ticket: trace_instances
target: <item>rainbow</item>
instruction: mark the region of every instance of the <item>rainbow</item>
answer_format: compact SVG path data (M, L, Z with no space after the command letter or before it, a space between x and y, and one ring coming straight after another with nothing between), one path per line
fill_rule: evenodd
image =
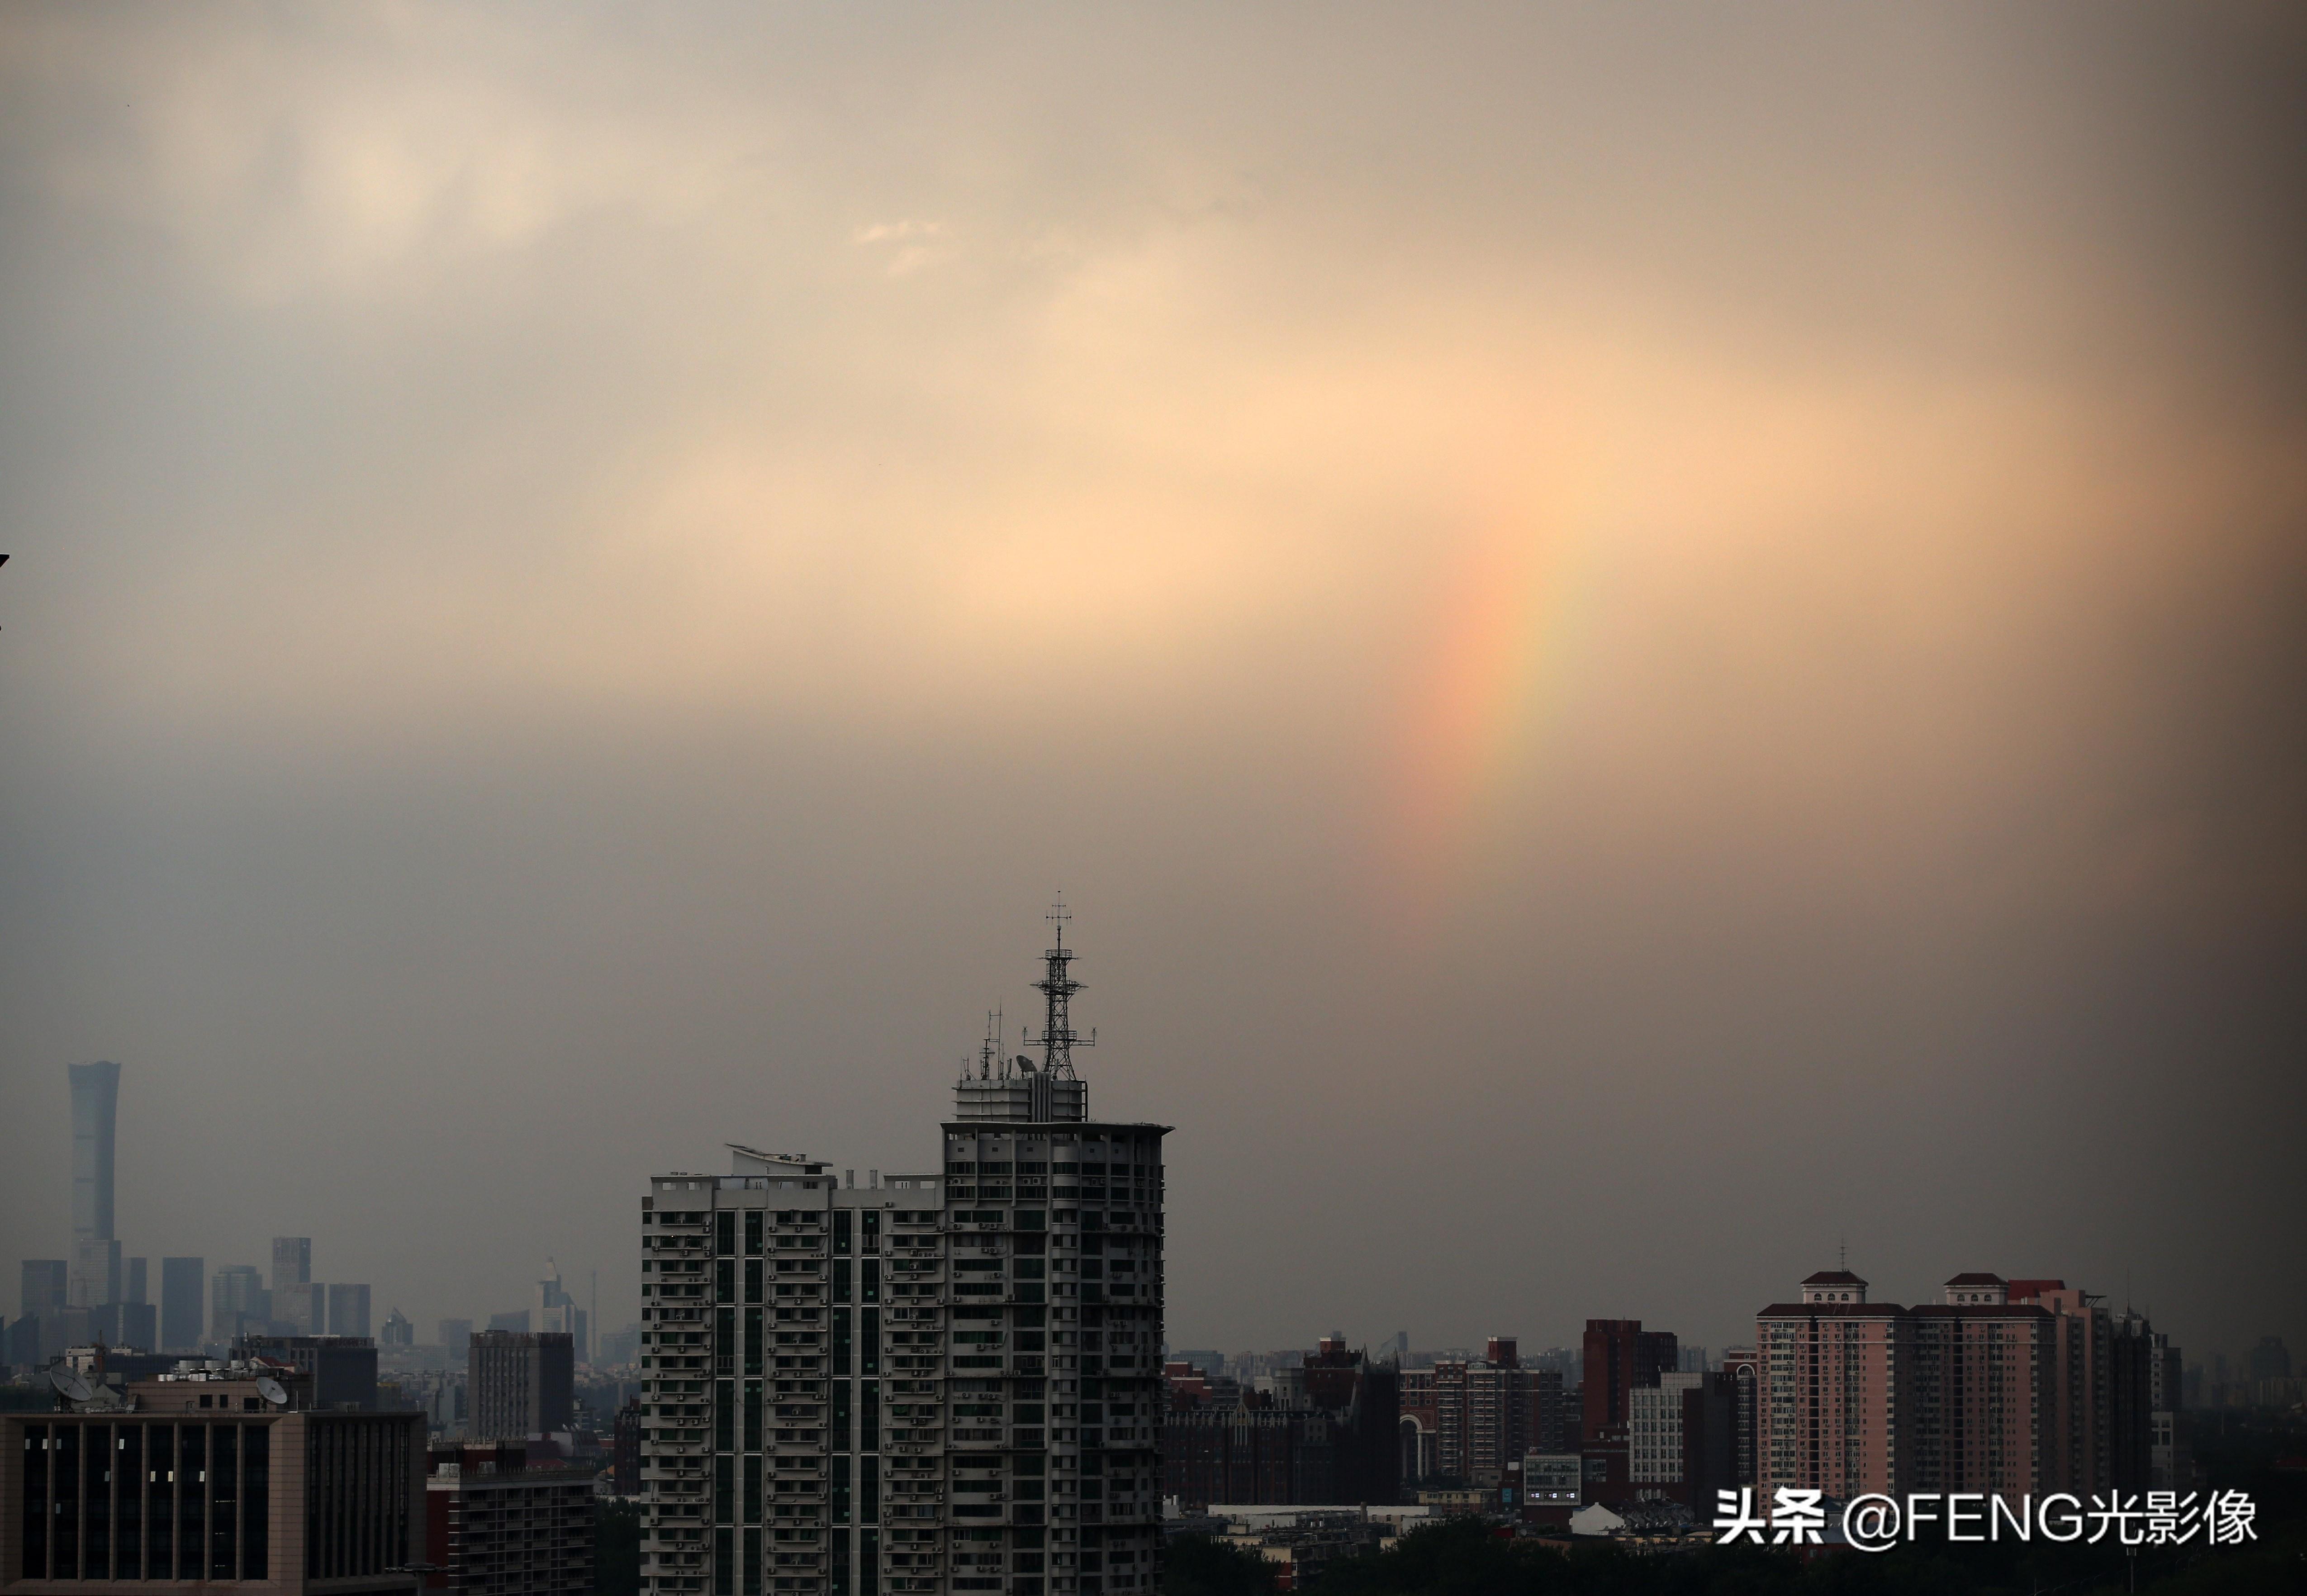
M1507 805L1562 700L1582 540L1563 524L1543 528L1526 524L1508 525L1467 541L1445 590L1433 642L1411 680L1397 759L1394 871L1417 903L1430 910L1464 884L1480 844L1512 817Z

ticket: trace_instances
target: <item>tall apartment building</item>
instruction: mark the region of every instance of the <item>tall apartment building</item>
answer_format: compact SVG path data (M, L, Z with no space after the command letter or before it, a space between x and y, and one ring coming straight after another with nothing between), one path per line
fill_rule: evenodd
M574 1360L571 1338L565 1333L527 1333L491 1330L469 1336L467 1375L468 1433L475 1440L519 1440L568 1428L574 1405Z
M1833 1497L1917 1490L1985 1492L2011 1496L2148 1485L2151 1463L2147 1351L2153 1343L2145 1325L2121 1337L2099 1302L2055 1281L2011 1281L1984 1272L1958 1274L1945 1283L1941 1302L1910 1307L1867 1301L1867 1283L1843 1270L1809 1276L1797 1303L1774 1304L1757 1317L1757 1354L1761 1366L1756 1484L1766 1492L1785 1485L1822 1489Z
M643 1203L642 1469L645 1505L642 1588L650 1596L882 1596L886 1593L1005 1592L1013 1596L1098 1596L1159 1585L1163 1125L1093 1121L1072 1060L1070 959L1061 922L1039 987L1048 1002L1040 1062L1003 1056L991 1040L956 1086L955 1115L942 1125L942 1168L856 1181L819 1161L734 1146L729 1176L656 1175Z

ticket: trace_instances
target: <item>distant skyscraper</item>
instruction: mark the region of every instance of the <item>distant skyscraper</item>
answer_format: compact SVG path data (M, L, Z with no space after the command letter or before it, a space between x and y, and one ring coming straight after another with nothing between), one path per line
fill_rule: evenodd
M20 1312L26 1317L50 1316L61 1312L67 1304L67 1263L61 1259L26 1259L21 1264Z
M158 1349L157 1311L152 1305L123 1300L88 1310L94 1339L114 1349L152 1351Z
M382 1346L405 1348L412 1346L414 1343L414 1325L397 1307L390 1309L383 1323L381 1342Z
M272 1238L270 1288L277 1293L286 1285L308 1283L312 1281L310 1237L277 1237Z
M144 1257L126 1258L122 1300L128 1303L141 1305L148 1302L148 1261Z
M276 1283L270 1293L270 1319L284 1328L282 1334L309 1336L328 1333L328 1286L321 1283L308 1281L284 1284Z
M445 1349L461 1353L465 1351L473 1334L474 1320L465 1317L448 1317L437 1321L437 1344Z
M327 1287L327 1333L342 1336L368 1337L371 1334L371 1287L364 1283L332 1283Z
M164 1351L189 1351L201 1345L205 1281L205 1260L196 1256L162 1258L159 1337Z
M73 1242L67 1283L68 1306L96 1307L120 1298L120 1257L115 1226L115 1137L119 1066L113 1061L68 1065L73 1131Z
M564 1289L556 1262L547 1258L547 1277L537 1282L533 1322L538 1330L570 1334L578 1362L589 1365L591 1360L587 1313Z
M121 1295L123 1264L120 1244L116 1238L74 1238L68 1266L68 1306L90 1309L119 1300Z
M270 1293L263 1287L262 1274L251 1265L233 1265L221 1267L213 1276L211 1298L210 1342L227 1343L247 1332L269 1326L271 1317Z

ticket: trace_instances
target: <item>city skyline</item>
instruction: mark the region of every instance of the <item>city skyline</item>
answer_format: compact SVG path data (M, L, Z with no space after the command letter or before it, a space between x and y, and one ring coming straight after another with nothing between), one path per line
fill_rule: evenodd
M221 1270L245 1269L271 1293L279 1293L285 1287L316 1285L319 1291L359 1293L357 1313L365 1325L373 1320L369 1302L374 1288L367 1283L349 1285L333 1282L313 1283L311 1237L274 1234L269 1240L270 1270L250 1266L219 1262L215 1266ZM74 1066L68 1073L74 1090L73 1154L75 1170L101 1166L108 1179L100 1184L108 1188L112 1159L109 1143L120 1079L119 1065L111 1063L102 1067L110 1072L103 1078L105 1143L100 1153L91 1153L90 1137L81 1132L87 1122L87 1110L80 1094L84 1066ZM1426 1357L1469 1355L1471 1350L1503 1335L1507 1344L1526 1340L1534 1352L1549 1335L1527 1336L1514 1326L1491 1326L1474 1335L1428 1334L1422 1343L1412 1335L1406 1351ZM1292 1355L1315 1349L1294 1344L1243 1346L1223 1335L1205 1332L1202 1341L1189 1335L1171 1341L1174 1347L1193 1347L1207 1343L1229 1355L1243 1351L1257 1354ZM2117 1312L2139 1311L2152 1317L2155 1306L2131 1294L2127 1280L2121 1294L2100 1289L2097 1283L2081 1282L2074 1289L2088 1293L2089 1300L2107 1302ZM551 1272L545 1279L531 1282L532 1301L545 1304L549 1310L560 1305L578 1306L563 1288L558 1265L548 1257L545 1267ZM2208 1370L2214 1360L2243 1352L2254 1343L2264 1339L2267 1333L2247 1334L2234 1346L2202 1345L2188 1341L2190 1366ZM108 1189L100 1196L90 1197L90 1182L76 1172L73 1183L73 1201L76 1215L83 1211L104 1214L109 1222L111 1205ZM1394 1331L1345 1338L1347 1344L1383 1358L1394 1348L1398 1336L1410 1336L1410 1331L1399 1327ZM1904 1300L1924 1300L1942 1286L1917 1284L1908 1289L1885 1289L1882 1283L1873 1286L1876 1301ZM531 1328L555 1328L560 1322L536 1318L531 1308L493 1310L499 1319L519 1318ZM583 1331L579 1339L587 1344L609 1328L609 1321L590 1323L589 1314L580 1312L577 1322ZM425 1309L407 1315L413 1323L429 1324L459 1317L452 1315L435 1316ZM1720 1304L1689 1310L1680 1317L1698 1316L1710 1324L1721 1314ZM1751 1322L1734 1313L1728 1321L1734 1327L1724 1334L1734 1342ZM325 1299L330 1334L347 1334L335 1328L336 1299ZM990 1029L993 1017L989 1015L989 1034L981 1042L981 1053L989 1056L997 1049ZM1577 1337L1566 1334L1548 1350L1557 1351L1574 1347ZM1847 1267L1849 1261L1847 1242L1838 1245L1837 1270ZM161 1257L161 1264L203 1263L202 1257ZM1019 1045L1039 1045L1028 1025L1019 1031ZM630 1329L638 1328L640 1317L637 1309L632 1318L622 1322ZM280 1299L274 1294L275 1325L281 1323ZM140 1256L132 1260L137 1266L141 1281L147 1259ZM1344 1322L1340 1313L1323 1320L1318 1314L1311 1322ZM1583 1320L1590 1339L1596 1319L1588 1315ZM486 1309L465 1323L486 1323ZM407 1294L411 1300L424 1301L420 1287ZM2165 1322L2185 1322L2183 1307L2180 1315L2166 1318ZM866 1171L869 1183L881 1172L877 1169ZM397 1300L391 1302L390 1311L405 1312ZM637 1278L632 1283L636 1304L640 1295ZM843 1172L853 1180L858 1171L853 1167ZM149 1299L157 1307L162 1299L155 1294ZM1665 1337L1670 1346L1676 1337L1669 1331ZM157 1270L152 1274L156 1287L161 1276ZM66 1266L64 1260L55 1260L59 1269ZM967 1060L964 1060L963 1075L967 1077ZM147 1297L139 1294L133 1300L143 1302ZM204 1314L200 1321L205 1327L209 1321ZM370 1334L366 1328L354 1334ZM1639 1319L1624 1322L1639 1325ZM925 1161L924 1168L936 1161ZM1717 1341L1717 1348L1728 1343ZM2282 1334L2279 1326L2273 1334Z
M71 1064L119 1061L115 1228L127 1255L266 1267L271 1236L310 1236L318 1280L365 1282L418 1326L527 1307L549 1257L601 1332L637 1319L630 1183L730 1138L849 1166L935 1152L913 1107L1033 1005L1017 973L1053 896L1076 908L1102 1112L1170 1125L1169 1330L1180 1344L1572 1343L1588 1317L1638 1319L1720 1347L1784 1286L1841 1258L1903 1302L1962 1270L2065 1280L2143 1307L2196 1357L2307 1334L2294 1220L2307 1195L2307 997L2303 433L2307 240L2295 202L2307 41L2287 13L2123 6L1932 12L1336 7L980 13L459 8L18 7L0 15L0 527L1 1257L72 1256Z

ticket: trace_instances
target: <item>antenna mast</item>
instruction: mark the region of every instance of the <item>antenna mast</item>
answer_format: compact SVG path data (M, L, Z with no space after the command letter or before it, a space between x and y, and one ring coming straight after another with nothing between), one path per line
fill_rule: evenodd
M1003 1025L1000 1008L988 1011L986 1034L981 1043L979 1060L979 1080L994 1078L991 1072L998 1063L1000 1072L999 1078L1007 1080L1009 1076L1009 1060L1000 1055Z
M1076 1079L1070 1051L1076 1047L1094 1046L1094 1034L1084 1040L1070 1026L1069 1002L1072 995L1081 990L1083 984L1070 978L1068 965L1076 955L1063 947L1063 927L1070 918L1061 897L1046 917L1055 926L1054 947L1045 951L1045 978L1033 984L1045 995L1045 1021L1042 1039L1045 1073L1056 1078Z

